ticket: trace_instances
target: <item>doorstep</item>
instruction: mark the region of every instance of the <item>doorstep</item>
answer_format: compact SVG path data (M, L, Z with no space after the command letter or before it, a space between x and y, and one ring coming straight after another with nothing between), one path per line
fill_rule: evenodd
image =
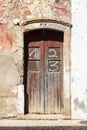
M69 127L71 128L72 126L72 128L77 127L81 128L79 127L83 128L82 127L86 128L86 130L87 130L87 121L85 120L13 120L9 119L11 120L4 119L2 120L0 120L0 128L4 126L5 127L35 127L33 128L38 127L42 127L40 128L45 127L60 127L60 126L65 128L66 127L70 126Z
M18 119L25 120L60 120L58 119L62 120L66 120L69 119L67 120L71 119L70 116L67 116L63 114L27 114L25 115L20 115L19 114Z

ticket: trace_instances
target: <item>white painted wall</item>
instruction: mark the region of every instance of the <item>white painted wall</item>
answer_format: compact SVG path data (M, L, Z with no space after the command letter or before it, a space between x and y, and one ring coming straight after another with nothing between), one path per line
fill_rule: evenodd
M24 115L24 85L18 85L18 114L20 115Z
M72 61L71 59L72 64L71 71L71 101L72 99L71 103L72 115L72 119L87 119L87 0L72 0L72 25L73 25L71 37L71 55Z

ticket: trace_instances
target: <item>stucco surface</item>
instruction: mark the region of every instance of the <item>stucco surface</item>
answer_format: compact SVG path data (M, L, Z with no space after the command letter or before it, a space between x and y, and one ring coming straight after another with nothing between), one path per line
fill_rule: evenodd
M13 62L10 56L2 55L0 55L0 118L3 117L8 117L12 116L10 117L14 116L12 117L16 116L17 112L17 87L16 87L20 80L20 78L17 68Z
M43 0L45 1L41 0L21 0L15 1L17 0L10 1L12 0L6 0L4 1L0 0L0 22L4 23L8 23L9 25L9 21L12 25L12 21L16 18L18 18L21 22L37 19L56 19L60 21L70 22L70 4L71 6L70 0Z
M57 0L59 1L53 0L43 0L45 1L41 0L35 0L29 1L25 0L21 0L21 5L22 5L21 7L22 11L20 11L21 20L23 21L27 20L25 21L35 19L39 18L37 19L47 19L45 18L50 19L57 19L61 21L71 22L70 21L70 1L68 0L62 1L64 0Z
M87 11L87 2L86 0L80 1L82 0L75 0L77 1L72 0L72 24L73 26L71 36L71 67L71 96L72 102L71 106L72 114L72 118L77 119L87 119L87 21L86 23L87 19L86 15Z
M17 68L12 61L12 59L8 56L4 56L0 55L0 87L3 88L4 88L17 85L20 79L19 76L19 72L18 74Z

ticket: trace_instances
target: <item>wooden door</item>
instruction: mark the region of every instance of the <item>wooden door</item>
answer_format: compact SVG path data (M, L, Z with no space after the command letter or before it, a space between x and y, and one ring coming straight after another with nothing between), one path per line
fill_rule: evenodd
M61 111L61 99L62 75L62 43L57 41L52 41L48 40L44 39L46 40L34 41L29 43L28 46L28 65L27 82L27 89L29 101L28 107L29 105L29 113L38 113L49 114L60 113Z

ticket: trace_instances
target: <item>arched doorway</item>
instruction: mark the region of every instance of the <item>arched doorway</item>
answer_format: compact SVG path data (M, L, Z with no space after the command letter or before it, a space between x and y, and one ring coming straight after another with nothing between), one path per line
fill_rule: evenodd
M36 30L29 31L24 33L24 42L25 42L24 46L25 46L24 52L25 58L24 56L25 75L25 80L24 78L25 84L25 101L26 103L25 104L26 112L32 114L39 114L37 113L44 114L61 114L64 108L64 101L63 82L63 47L64 37L64 33L63 31L59 31L47 29L38 29Z

